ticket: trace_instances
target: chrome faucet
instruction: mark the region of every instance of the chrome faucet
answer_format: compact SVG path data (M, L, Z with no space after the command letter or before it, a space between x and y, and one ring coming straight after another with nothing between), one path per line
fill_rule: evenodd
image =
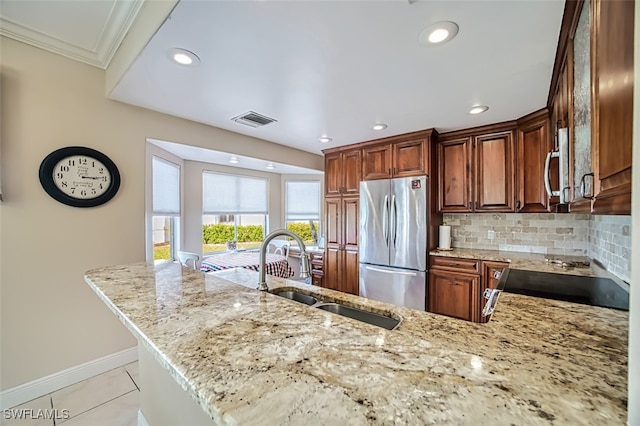
M298 235L284 229L280 229L272 232L264 239L260 248L260 264L259 268L260 278L258 289L262 291L269 291L266 282L266 252L269 242L276 237L281 236L288 236L296 240L301 250L300 257L300 277L305 278L309 277L309 261L305 245Z

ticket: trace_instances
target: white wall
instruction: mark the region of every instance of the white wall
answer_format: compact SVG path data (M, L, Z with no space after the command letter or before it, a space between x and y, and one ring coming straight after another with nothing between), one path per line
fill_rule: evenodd
M266 159L286 158L298 166L323 170L323 157L208 126L105 99L105 71L0 36L1 59L0 78L2 93L0 108L2 159L1 167L4 202L0 204L0 250L2 254L0 269L0 390L5 390L133 346L136 342L84 282L83 275L86 270L97 267L145 260L145 212L146 138L152 138L190 144L219 150L233 146L239 155L256 155ZM120 191L110 202L97 208L79 209L60 204L45 193L38 180L38 168L44 157L54 150L69 145L89 146L108 155L118 166L122 180Z

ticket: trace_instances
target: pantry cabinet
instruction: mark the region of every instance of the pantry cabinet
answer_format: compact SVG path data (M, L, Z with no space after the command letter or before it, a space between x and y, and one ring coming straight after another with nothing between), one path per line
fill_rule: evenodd
M438 210L442 213L471 212L515 212L515 140L516 122L509 122L440 135L437 152L438 182Z
M326 232L325 239L324 270L323 285L324 287L357 295L359 283L358 241L359 197L326 197L325 202Z

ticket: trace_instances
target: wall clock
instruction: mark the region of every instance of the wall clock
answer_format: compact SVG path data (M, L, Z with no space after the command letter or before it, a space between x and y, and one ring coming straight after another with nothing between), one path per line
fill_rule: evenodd
M39 179L44 189L52 198L66 205L77 207L94 207L105 203L114 197L120 187L120 174L114 162L104 154L91 148L76 146L62 148L52 152L42 161L39 171Z

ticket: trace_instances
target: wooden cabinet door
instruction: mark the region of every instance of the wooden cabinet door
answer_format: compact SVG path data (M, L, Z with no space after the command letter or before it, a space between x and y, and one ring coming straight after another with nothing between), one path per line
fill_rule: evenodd
M546 108L528 120L518 123L517 150L517 162L518 166L516 212L549 212L549 199L544 186L544 170L546 155L551 149L548 114Z
M487 322L489 317L482 317L482 310L487 300L483 295L485 288L496 288L504 269L508 267L508 263L488 261L482 261L483 271L481 282L481 287L479 295L478 318L478 322Z
M432 269L429 274L429 311L435 313L463 319L469 321L474 321L477 316L480 277L477 275Z
M335 290L339 290L339 286L341 282L340 266L341 262L340 257L343 252L336 247L331 247L328 246L325 248L324 261L325 259L323 283L324 287Z
M362 175L361 170L362 161L361 160L361 149L353 149L342 153L343 158L342 163L342 169L338 172L343 176L342 185L342 194L347 195L359 195L359 188Z
M344 271L343 282L342 280L341 291L351 294L359 295L359 269L358 250L350 250L348 249L343 251L343 261L342 268Z
M423 139L395 143L392 145L393 151L393 156L392 175L395 177L403 177L423 175L428 174L428 166L429 162L428 153L428 143Z
M594 73L592 77L594 98L592 115L594 122L592 128L594 143L592 164L596 172L595 193L596 198L593 204L593 213L631 214L631 175L632 153L634 49L638 54L638 46L634 47L634 7L637 2L594 0L593 28L596 28L592 56L595 61Z
M341 153L325 154L325 195L338 195L341 193L343 172L342 168Z
M474 210L478 212L514 212L515 210L514 142L512 130L485 135L477 136L474 139L475 173L476 182L474 194L475 203Z
M392 178L392 150L390 144L384 144L362 148L362 169L363 180L371 180L388 178Z
M439 188L438 193L438 211L443 213L460 212L471 212L472 208L470 200L471 188L471 142L470 138L462 138L454 140L438 143L438 150L437 160L438 168L438 184Z
M341 212L342 218L342 243L343 249L352 250L358 250L359 214L359 198L351 197L350 198L344 197L342 201L342 208Z
M342 244L341 229L341 211L342 197L335 197L333 198L325 198L325 216L326 220L325 243L327 247L338 248Z

